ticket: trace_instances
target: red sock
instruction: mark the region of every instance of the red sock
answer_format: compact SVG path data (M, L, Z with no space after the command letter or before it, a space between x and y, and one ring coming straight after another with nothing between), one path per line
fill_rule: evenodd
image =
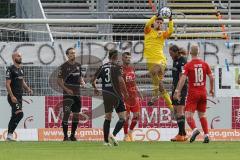
M202 128L204 132L204 134L208 134L208 123L206 117L201 117L200 120Z
M129 119L127 119L124 124L124 128L123 126L124 130L124 134L128 134L128 123Z
M133 130L137 123L138 119L137 118L133 118L130 126L130 130Z
M193 117L187 117L186 119L189 126L192 130L196 128L195 119L194 121Z

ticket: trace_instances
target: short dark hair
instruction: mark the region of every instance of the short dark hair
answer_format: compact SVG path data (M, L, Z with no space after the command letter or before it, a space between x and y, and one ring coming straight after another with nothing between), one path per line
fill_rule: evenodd
M66 55L68 55L70 50L75 49L72 47L68 48L66 51Z
M108 58L111 59L115 58L118 54L118 51L116 50L111 50L110 49Z
M164 22L164 19L161 17L157 17L156 21L157 20L160 20Z
M129 52L125 52L121 55L124 56L126 55L131 56L131 53Z

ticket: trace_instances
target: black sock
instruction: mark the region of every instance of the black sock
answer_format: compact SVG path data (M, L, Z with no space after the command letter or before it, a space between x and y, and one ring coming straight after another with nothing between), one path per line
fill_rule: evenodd
M8 125L8 133L12 134L13 132L12 128L14 119L15 118L15 114L13 115L12 115Z
M17 126L23 117L23 112L19 112L19 113L12 116L9 123L8 128L8 133L11 133L12 134L15 130Z
M179 135L181 135L185 136L186 135L185 128L185 116L181 116L177 118L177 122L179 129Z
M72 123L71 136L73 136L74 138L76 130L78 126L78 121L75 122L74 120Z
M68 137L68 122L66 122L62 121L62 125L64 136L64 137Z
M116 125L113 132L113 136L116 136L117 134L122 128L125 122L125 120L121 118L120 118L116 124Z
M104 139L104 140L107 144L109 141L108 140L110 129L110 125L111 121L106 119L105 120L103 125Z

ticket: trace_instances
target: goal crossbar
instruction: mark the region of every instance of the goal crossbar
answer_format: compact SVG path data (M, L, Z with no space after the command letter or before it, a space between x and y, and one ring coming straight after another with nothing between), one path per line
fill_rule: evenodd
M28 24L87 24L85 23L90 24L142 24L146 23L148 19L0 19L0 24L9 24L13 23ZM240 20L207 20L187 19L174 19L174 23L177 24L225 24L223 25L239 24L240 26ZM164 22L165 23L169 22L168 21L167 18Z

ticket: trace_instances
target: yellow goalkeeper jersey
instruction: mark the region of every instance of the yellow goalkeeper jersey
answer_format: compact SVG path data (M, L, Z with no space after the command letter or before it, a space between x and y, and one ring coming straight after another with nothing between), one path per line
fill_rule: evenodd
M166 63L166 58L163 52L164 42L165 44L165 39L167 39L172 34L174 30L173 25L174 27L173 21L169 21L168 28L166 31L158 31L154 29L151 27L156 19L157 19L157 16L153 16L146 24L144 30L144 58L146 58L148 64L149 63L158 63L162 61Z

